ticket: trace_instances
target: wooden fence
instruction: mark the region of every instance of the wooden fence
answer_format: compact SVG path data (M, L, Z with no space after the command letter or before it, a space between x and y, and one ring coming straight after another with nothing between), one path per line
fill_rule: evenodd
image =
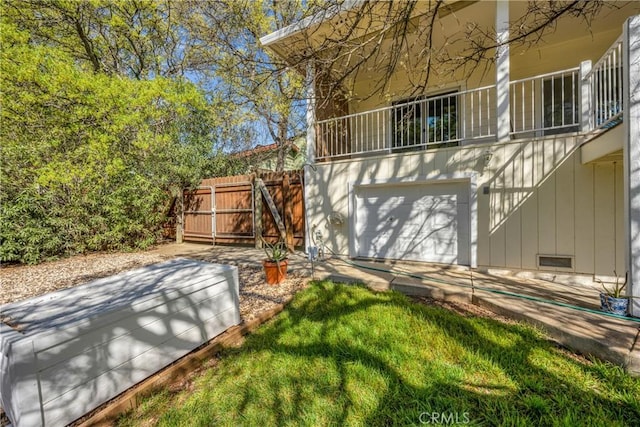
M204 179L198 188L184 193L184 203L182 219L183 240L206 242L217 244L253 244L259 247L261 242L258 236L262 236L266 241L275 242L284 237L289 247L304 245L304 215L302 171L288 171L284 172L266 172L256 174ZM277 211L281 224L280 228L259 187L263 183Z

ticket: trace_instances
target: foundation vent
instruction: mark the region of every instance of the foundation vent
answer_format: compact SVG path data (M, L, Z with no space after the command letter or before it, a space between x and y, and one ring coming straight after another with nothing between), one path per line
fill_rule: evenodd
M543 255L538 255L538 266L541 267L554 268L573 269L573 258L569 256Z

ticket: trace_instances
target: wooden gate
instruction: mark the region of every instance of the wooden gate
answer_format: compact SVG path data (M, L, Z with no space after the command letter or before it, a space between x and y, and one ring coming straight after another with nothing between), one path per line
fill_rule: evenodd
M269 172L257 174L205 179L195 190L184 191L183 230L184 240L206 242L217 244L253 244L259 247L261 240L256 236L262 236L266 241L274 242L284 238L289 246L304 246L304 215L302 171L288 171L284 172ZM279 227L260 188L262 182L272 200L283 227Z

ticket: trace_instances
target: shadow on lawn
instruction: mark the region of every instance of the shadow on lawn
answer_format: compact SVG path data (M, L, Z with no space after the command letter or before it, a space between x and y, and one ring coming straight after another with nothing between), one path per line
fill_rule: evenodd
M237 381L238 393L242 393L237 413L242 418L249 406L258 406L274 416L277 424L316 424L310 416L310 399L330 403L321 420L334 424L391 425L434 424L434 416L464 423L496 425L592 424L606 420L631 425L640 424L640 406L637 385L620 371L613 375L604 373L601 364L584 364L576 360L561 361L559 355L540 357L544 353L558 353L557 349L532 329L518 325L507 325L494 320L459 316L441 308L407 303L406 297L394 293L374 294L358 287L319 283L296 299L280 317L249 338L237 355L249 353L249 357L269 354L272 362L292 358L308 361L319 360L336 368L338 383L326 380L323 373L290 371L280 373L274 365L273 376L238 379L238 369L217 373L223 382ZM393 337L383 337L389 325L379 325L373 317L368 325L358 325L351 341L336 337L335 330L353 321L351 316L379 306L387 306L399 309L397 319L401 327L427 325L438 330L448 351L459 348L460 353L449 353L444 360L430 353L423 343L415 341L415 354L395 344ZM373 375L384 383L374 390L368 389L367 375ZM482 366L488 367L487 374L469 377L466 371L482 370ZM399 333L398 340L416 338ZM308 333L310 323L320 330ZM584 378L587 383L576 383L576 378ZM403 370L408 363L414 370Z

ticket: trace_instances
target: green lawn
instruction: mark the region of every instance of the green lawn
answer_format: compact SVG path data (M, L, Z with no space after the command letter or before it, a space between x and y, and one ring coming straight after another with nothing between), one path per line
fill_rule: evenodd
M165 391L149 397L139 409L121 419L121 425L247 425L251 426L296 425L415 425L458 421L472 425L640 425L640 381L629 377L620 368L599 362L587 363L566 356L536 330L522 324L506 324L487 318L461 316L441 308L414 303L398 293L374 293L362 287L323 282L314 284L300 293L282 314L250 336L242 348L225 352L220 362L197 379L193 390L175 394Z

